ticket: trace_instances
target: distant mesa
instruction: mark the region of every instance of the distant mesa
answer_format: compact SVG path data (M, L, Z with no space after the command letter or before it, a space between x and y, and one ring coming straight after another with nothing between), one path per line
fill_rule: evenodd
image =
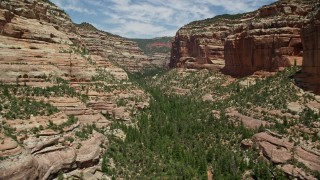
M158 38L146 39L131 39L136 42L137 42L138 46L145 52L143 53L150 55L156 53L164 53L166 54L171 52L172 43L174 39L173 37L156 37Z

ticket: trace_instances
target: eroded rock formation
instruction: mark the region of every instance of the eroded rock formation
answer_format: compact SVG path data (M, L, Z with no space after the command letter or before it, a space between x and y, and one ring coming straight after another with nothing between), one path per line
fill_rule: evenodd
M78 25L78 31L80 34L82 42L85 48L89 50L92 54L99 55L110 60L124 68L125 68L129 71L140 71L149 66L150 66L150 61L148 60L148 56L144 55L143 51L139 48L135 42L126 39L119 36L98 30L90 24L86 23L81 23L83 24Z
M212 26L207 24L203 24L196 22L183 27L178 31L172 46L170 63L169 66L172 67L202 68L207 67L217 68L222 68L224 65L224 39L231 33L231 29L229 27L225 26L223 22L218 22Z
M251 22L240 28L239 32L227 37L225 44L225 59L226 63L225 70L228 74L237 75L248 75L260 70L273 71L277 71L283 67L287 67L295 64L300 66L302 62L302 55L303 49L300 35L302 26L307 14L311 11L311 7L312 3L307 4L299 3L289 3L280 1L278 4L269 5L259 9Z
M123 58L131 62L131 56L144 57L143 53L135 44L120 37L110 36L105 33L86 31L85 35L73 24L68 15L47 0L8 0L0 2L0 83L1 99L0 122L0 179L52 179L60 172L70 172L70 177L80 177L81 173L90 171L87 176L93 175L98 179L107 178L101 171L102 154L108 147L107 134L115 134L116 130L110 131L110 119L130 123L132 114L148 106L149 97L145 92L128 81L128 74L112 62L108 56L113 56L119 59ZM28 101L28 107L24 108L32 111L22 117L12 116L7 116L9 106L2 108L3 104L12 103L10 97L15 97L14 101L19 103ZM38 109L30 109L33 103L47 104L44 108L49 107L51 112L43 112L39 114L34 114ZM141 70L131 63L132 71ZM9 88L5 96L2 92L4 87ZM13 111L14 114L19 114L22 109ZM97 132L96 129L103 129L104 134ZM96 42L102 43L97 46ZM71 116L74 120L70 121Z
M271 134L272 133L263 132L256 134L252 137L253 142L257 144L261 151L263 156L264 156L274 163L278 164L278 168L282 169L284 172L300 179L317 179L311 175L307 175L302 169L294 167L291 163L295 161L299 162L303 164L310 169L314 171L320 171L320 154L316 151L311 150L303 146L296 145L288 140L277 137ZM296 173L295 171L299 171L301 173Z
M308 25L303 28L302 33L303 45L304 51L303 56L302 73L297 75L296 79L298 80L300 84L308 89L313 91L317 93L320 93L320 78L319 80L320 74L320 8L318 8L312 15L311 13L312 19L308 24Z
M283 0L267 6L265 6L256 11L244 14L232 15L223 15L208 19L191 23L181 28L177 33L173 46L171 56L170 67L204 68L219 69L224 68L224 72L233 75L248 75L260 70L273 71L281 70L281 68L296 64L301 65L302 61L303 49L300 35L303 24L308 18L308 13L312 11L312 7L316 5L316 1L291 1Z

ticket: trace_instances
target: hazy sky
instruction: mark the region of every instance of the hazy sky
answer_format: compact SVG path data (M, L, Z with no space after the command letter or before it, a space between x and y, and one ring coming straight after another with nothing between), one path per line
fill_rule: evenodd
M194 20L199 20L215 16L221 14L230 14L246 12L254 10L262 6L277 1L275 0L50 0L66 11L75 23L87 22L91 23L99 29L126 37L131 38L150 38L164 36L174 36L177 30L182 26Z

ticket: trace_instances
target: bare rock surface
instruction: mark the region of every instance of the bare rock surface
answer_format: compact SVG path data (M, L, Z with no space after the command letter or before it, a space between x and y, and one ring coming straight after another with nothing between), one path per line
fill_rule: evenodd
M80 172L74 176L79 178L83 168L84 174L88 177L92 175L98 179L105 177L102 173L99 162L108 142L105 134L98 133L95 129L105 132L117 134L117 132L109 132L111 120L123 119L130 125L131 116L139 110L149 107L149 97L143 90L129 82L127 74L118 64L127 65L134 72L142 69L150 64L148 59L133 41L98 31L88 31L78 29L65 12L49 1L43 0L7 0L0 3L0 80L5 85L17 91L9 93L18 100L42 104L47 111L37 114L32 113L40 109L33 108L25 117L1 118L1 124L15 138L7 137L1 127L0 142L0 179L51 179L57 176L59 172ZM94 167L95 171L84 170ZM119 59L118 63L112 57ZM125 138L125 133L120 136Z
M3 161L1 161L0 166L0 179L26 179L24 180L31 179L37 179L39 175L37 169L39 166L38 161L32 156L28 154L23 154L16 157L13 159L7 159Z
M279 164L286 164L291 160L297 160L297 161L302 163L306 166L312 170L320 172L320 152L313 150L311 150L300 145L293 145L295 144L288 141L289 140L279 138L272 135L269 133L263 132L261 133L255 134L252 139L255 143L257 143L262 150L264 156L271 160L273 162Z
M85 167L89 167L94 165L98 163L100 158L101 152L101 150L100 145L104 142L105 138L104 135L101 134L97 132L94 132L91 138L82 142L81 145L80 149L77 150L77 155L76 160L77 166L81 168Z
M235 118L242 123L243 123L244 127L252 129L257 129L261 126L266 126L271 124L271 123L257 119L247 116L244 115L240 113L236 110L231 108L227 114L228 115Z
M118 64L122 67L126 68L127 70L135 72L143 69L150 65L148 58L148 56L144 55L143 51L139 48L135 42L122 38L122 37L105 32L97 30L96 28L91 25L87 23L82 24L78 25L78 31L82 38L82 42L85 47L91 52L95 55L98 55L108 59L114 63Z
M223 15L200 21L196 21L182 27L177 33L174 41L172 47L170 67L201 69L205 68L218 70L223 68L223 72L231 75L238 76L248 75L260 70L267 71L278 71L288 66L302 64L303 48L301 37L301 29L305 21L310 18L309 13L318 1L289 1L285 0L262 7L258 10L240 15ZM307 38L315 40L315 38Z
M2 134L0 134L0 157L7 157L17 155L23 152L23 148L13 139L9 137L7 137Z
M39 176L43 178L41 179L46 179L57 173L61 170L67 170L74 169L77 167L75 163L76 157L76 153L74 149L70 148L65 150L60 151L56 151L43 154L36 155L35 157L39 164L38 168Z
M304 53L303 54L303 58L304 60L302 66L302 73L297 75L296 79L300 84L301 86L318 94L320 93L319 76L319 66L320 68L319 62L319 58L320 47L319 43L320 19L320 9L318 8L314 13L310 15L311 19L307 26L304 27L302 31L302 37Z

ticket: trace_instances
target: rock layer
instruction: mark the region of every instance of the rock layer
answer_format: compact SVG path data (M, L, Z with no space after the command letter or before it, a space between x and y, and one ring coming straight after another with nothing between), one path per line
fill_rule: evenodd
M263 155L269 159L274 163L279 164L284 164L291 163L288 161L296 160L301 163L302 163L310 169L314 171L320 172L320 153L316 151L310 150L302 146L295 146L294 143L289 142L288 140L279 138L265 132L255 134L252 139L261 148Z
M37 167L38 169L38 163L33 156L24 154L19 156L11 161L2 161L0 165L0 179L37 179L38 175Z
M251 74L259 70L272 71L277 71L285 67L293 65L301 65L302 61L303 48L300 35L303 23L309 18L308 14L316 3L316 0L308 1L293 1L283 0L261 8L256 11L244 14L232 15L222 15L209 19L193 22L183 27L178 31L173 44L170 63L170 67L222 69L222 66L225 73L238 76Z
M184 27L179 30L172 45L170 64L168 65L171 67L201 68L206 64L208 66L213 66L222 68L224 65L224 43L223 39L227 37L227 35L231 33L231 29L222 25L219 21L215 26L204 27L195 25L191 23L191 24Z
M302 74L298 75L298 79L302 78L302 86L306 87L308 89L312 90L317 93L320 93L320 78L319 80L320 74L320 28L320 10L318 7L318 10L311 16L313 16L311 21L308 26L304 27L302 32L304 51L303 58L304 58L302 66Z
M28 112L29 116L9 119L0 117L1 128L0 133L1 150L0 179L52 179L60 172L65 172L89 169L93 167L98 168L101 156L107 147L107 141L106 134L114 134L109 131L110 119L123 120L130 124L131 115L148 106L149 97L146 93L128 81L128 74L109 60L108 56L113 56L120 59L124 58L132 63L131 56L144 57L143 53L134 43L123 38L109 35L105 33L89 31L84 35L74 26L68 15L47 0L8 0L0 2L0 72L1 90L5 87L15 89L18 93L14 93L10 89L7 96L0 96L6 98L10 95L16 97L18 102L23 101L18 98L26 98L29 102L46 103L54 113L35 114ZM94 174L97 179L101 179L104 175L100 172ZM104 134L97 133L94 129L103 130ZM111 52L108 51L109 44L104 47L105 43L110 43ZM139 70L136 66L132 66L132 71ZM7 113L1 108L1 115ZM72 177L81 177L78 173Z
M24 1L14 0L7 1L1 1L0 4L1 9L0 14L6 15L0 19L1 25L0 24L1 29L4 28L4 30L14 28L14 25L11 24L11 22L17 20L14 16L18 16L23 19L25 18L31 20L36 20L44 25L48 24L52 25L55 29L66 32L75 32L75 27L72 22L69 16L62 10L49 1L45 0L28 0ZM12 35L22 35L26 32L29 34L33 33L26 31L14 30ZM23 24L28 26L28 25L31 22ZM41 28L36 30L41 31Z
M140 71L151 65L148 59L148 56L144 55L143 51L139 48L135 42L126 39L119 36L98 30L90 24L86 23L81 23L83 24L77 25L79 29L77 29L81 36L81 40L84 47L89 50L93 54L98 55L108 59L114 63L117 64L126 69L133 72L136 71Z

